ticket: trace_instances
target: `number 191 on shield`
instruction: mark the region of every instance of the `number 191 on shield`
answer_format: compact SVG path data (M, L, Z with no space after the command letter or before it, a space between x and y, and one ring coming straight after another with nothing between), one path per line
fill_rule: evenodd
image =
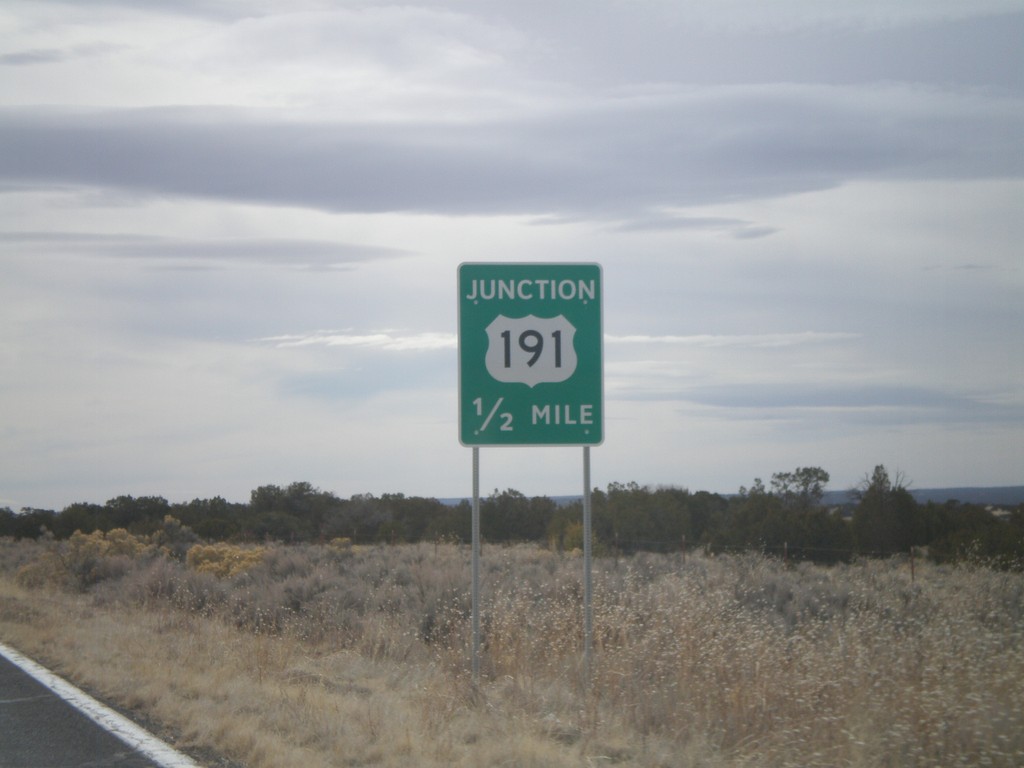
M486 370L497 381L508 383L522 383L532 388L539 383L557 383L569 379L575 371L578 363L573 341L576 329L562 314L552 318L542 318L531 315L515 319L500 314L486 328L489 343L485 358Z

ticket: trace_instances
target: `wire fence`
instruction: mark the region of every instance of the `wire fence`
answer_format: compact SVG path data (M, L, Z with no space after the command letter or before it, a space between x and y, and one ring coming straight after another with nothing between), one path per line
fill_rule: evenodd
M885 558L899 556L910 558L918 557L926 551L927 547L912 547L906 550L868 550L849 547L843 548L783 543L779 544L753 543L749 544L691 543L684 537L680 540L649 539L639 538L622 539L616 538L609 542L602 542L606 550L612 553L630 554L643 551L667 554L675 552L684 554L698 552L705 554L740 554L753 552L783 559L824 561L851 561L857 558Z

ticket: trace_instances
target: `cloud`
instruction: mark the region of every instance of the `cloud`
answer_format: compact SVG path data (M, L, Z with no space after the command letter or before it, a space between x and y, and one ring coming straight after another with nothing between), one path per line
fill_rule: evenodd
M658 231L662 232L677 231L707 231L727 234L738 239L753 239L769 236L779 230L774 227L754 224L746 220L726 217L680 215L667 213L645 216L637 216L613 227L614 231L629 232Z
M53 231L49 232L0 232L0 247L35 250L40 253L85 255L90 257L148 259L160 262L171 262L197 268L242 262L318 269L347 268L356 263L372 260L407 256L408 252L400 249L348 243L298 239L250 238L189 239L147 235Z
M413 332L388 329L364 333L348 330L319 331L303 334L285 334L259 338L259 342L281 348L300 347L348 347L401 351L456 349L458 342L457 334L438 332ZM847 341L860 338L859 334L843 333L803 332L792 333L736 335L696 335L686 336L664 335L605 335L605 343L616 345L674 345L709 348L743 347L757 349L767 349Z
M577 64L591 82L607 78L619 82L731 84L806 82L840 85L903 82L933 83L945 87L999 87L1021 94L1021 74L1006 63L1018 59L1024 16L1015 0L987 4L860 2L851 3L778 2L665 3L651 13L636 14L628 4L582 27L565 33L565 38L586 40ZM608 51L628 49L629 55L608 55Z
M46 64L63 61L71 57L68 51L56 49L30 49L0 55L0 65L7 66L19 66L39 64Z
M676 393L679 400L717 409L728 418L750 418L753 414L761 417L819 419L894 427L902 424L939 423L954 425L1002 424L1009 421L1020 422L1024 417L1024 407L1018 404L994 402L986 397L946 392L940 389L920 385L811 383L795 381L787 383L717 384L711 387L688 387Z
M0 180L7 184L68 184L120 188L140 193L280 204L350 212L404 211L449 214L551 214L649 218L651 209L823 189L863 178L993 178L1024 174L1024 157L1017 150L1024 131L1024 101L898 86L859 88L780 85L679 90L657 96L618 96L528 119L449 124L443 122L379 123L300 121L274 111L176 108L96 111L0 109Z
M692 335L618 335L610 334L605 336L606 343L619 344L668 344L708 348L731 347L771 348L854 340L860 338L860 334L840 332L808 332L788 333L721 335L704 334Z
M218 64L244 62L246 66L304 66L314 71L335 68L341 70L359 69L364 75L372 71L398 73L415 78L457 74L465 70L487 69L501 61L503 53L518 50L526 42L511 27L490 23L483 17L423 4L367 5L351 8L339 6L325 10L293 9L289 12L244 17L210 38L206 55Z
M36 48L0 54L0 66L25 66L47 64L56 64L73 61L79 59L103 56L120 52L126 50L128 46L106 43L94 43L64 48Z
M1024 405L1007 393L996 395L990 392L957 392L926 383L889 383L865 375L862 381L851 375L838 380L813 370L747 372L738 376L730 372L721 374L701 368L654 360L611 365L606 389L609 399L618 402L676 403L681 407L700 409L705 418L715 418L727 421L782 421L812 425L841 434L847 425L895 428L901 425L923 424L966 427L995 426L1024 422Z
M290 334L260 338L260 342L283 348L312 346L368 348L402 352L407 351L427 351L453 349L457 348L457 335L450 333L428 332L413 333L390 330L383 330L369 333L361 334L350 331L319 331L308 334Z

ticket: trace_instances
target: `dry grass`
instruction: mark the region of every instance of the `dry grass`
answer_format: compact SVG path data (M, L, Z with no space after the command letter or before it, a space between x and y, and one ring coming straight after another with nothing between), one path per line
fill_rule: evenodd
M399 547L269 547L234 575L207 573L154 547L131 550L118 538L116 568L92 562L86 587L58 572L41 581L39 563L70 562L58 543L0 544L0 637L93 690L166 726L181 744L208 747L246 766L822 766L1018 766L1024 759L1024 575L919 564L914 583L907 565L893 560L827 568L784 565L754 556L712 558L644 555L595 563L595 671L589 688L581 681L582 562L532 547L486 548L483 561L484 676L478 689L468 679L469 550L424 544Z

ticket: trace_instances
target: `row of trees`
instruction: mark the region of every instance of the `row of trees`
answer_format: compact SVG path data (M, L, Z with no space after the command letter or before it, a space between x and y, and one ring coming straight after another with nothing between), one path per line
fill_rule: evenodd
M822 468L810 467L774 474L768 487L759 479L732 497L671 487L653 488L617 483L592 493L593 529L597 552L702 548L712 551L755 550L822 562L846 561L855 556L886 556L925 546L936 560L948 561L974 557L1005 567L1024 568L1024 504L1001 520L980 506L955 502L918 504L899 475L893 479L881 465L852 492L849 504L828 508L822 502L829 475ZM60 512L36 509L0 509L0 536L35 539L43 534L65 539L77 530L85 533L123 528L134 534L151 535L162 529L169 515L203 539L239 541L326 541L343 537L355 542L470 541L472 508L467 500L453 505L432 498L408 497L401 494L357 495L345 500L302 481L284 487L269 485L253 490L248 503L231 503L219 497L172 504L160 497L119 496L102 505L75 502ZM581 501L560 505L548 497L527 497L515 490L496 491L481 502L481 534L489 542L542 541L559 550L582 546Z

